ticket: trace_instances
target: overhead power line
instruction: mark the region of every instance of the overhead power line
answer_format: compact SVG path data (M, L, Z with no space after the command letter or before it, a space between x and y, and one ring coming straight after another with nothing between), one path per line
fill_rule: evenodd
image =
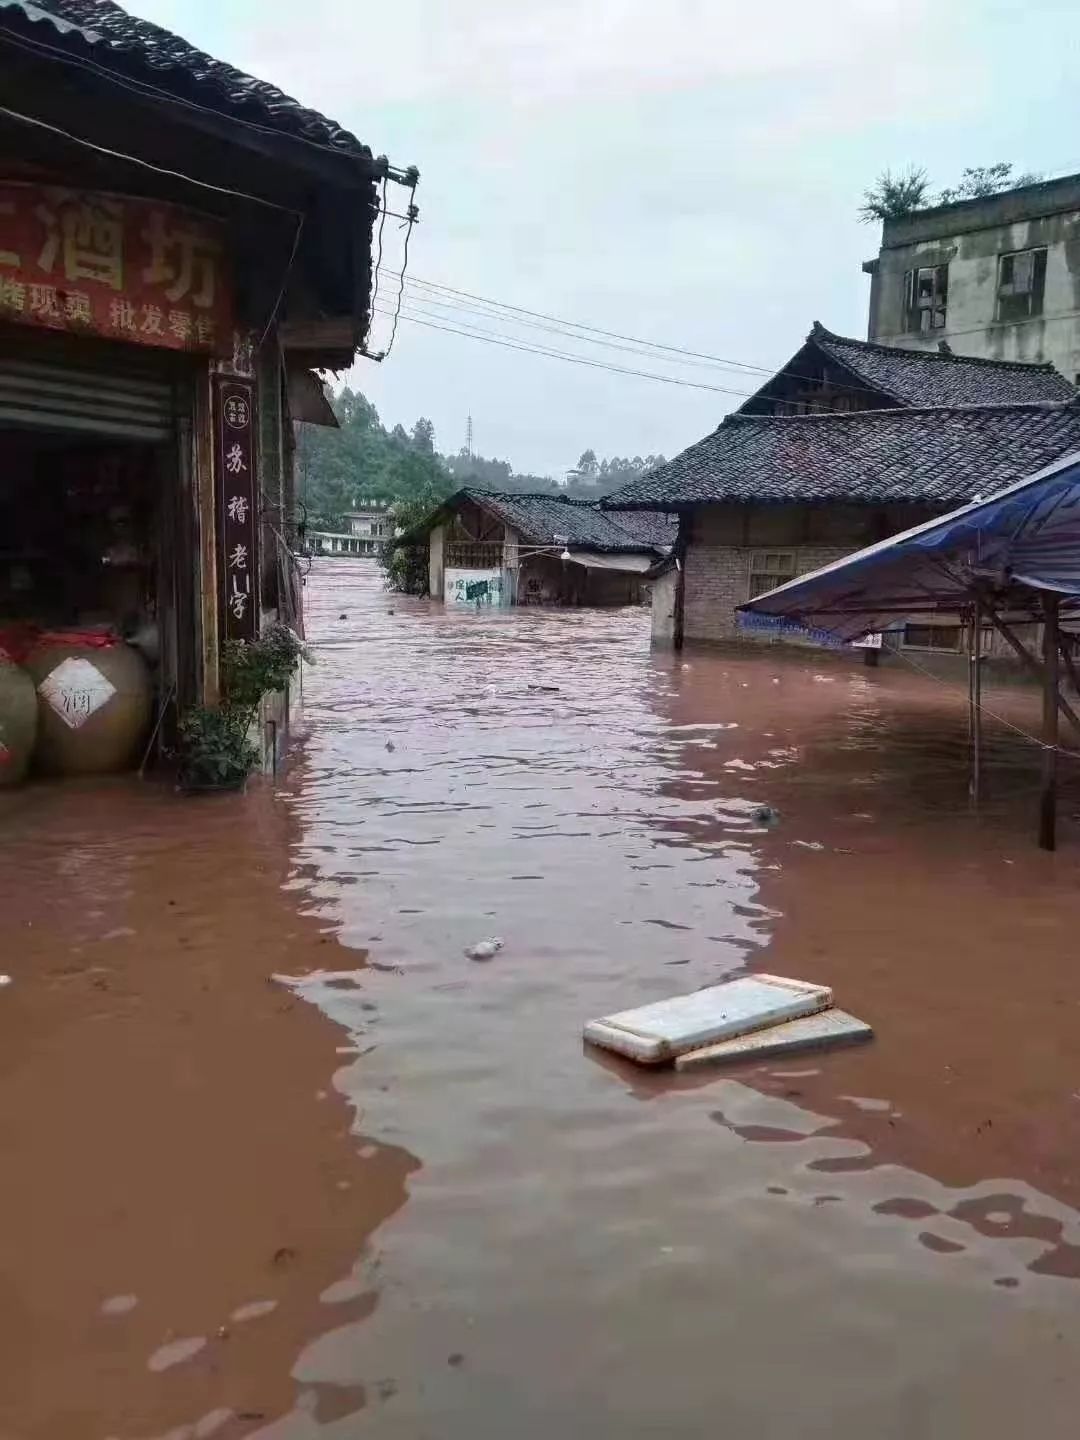
M638 355L651 360L703 368L718 367L726 373L733 369L742 372L740 377L752 382L760 375L769 379L782 377L819 385L822 378L783 367L770 367L722 358L665 343L624 335L533 311L485 297L470 297L470 292L458 291L410 275L409 286L422 286L427 293L414 294L412 301L451 310L455 319L458 311L522 327L544 331L571 340ZM852 380L843 384L844 391L868 394L880 398L881 391ZM733 392L749 397L756 392ZM824 414L828 407L818 406ZM538 316L535 320L520 316Z
M590 368L650 379L673 385L748 398L753 393L620 366L544 346L533 345L477 328L464 329L425 319L402 310L399 319L428 328L527 353L558 359ZM377 313L392 317L394 312L382 306L376 306Z
M717 366L715 362L689 357L669 357L643 347L577 334L571 329L536 321L520 320L494 308L473 306L452 300L442 300L425 292L414 293L410 301L415 306L435 307L420 313L429 313L433 318L446 320L473 317L494 320L580 342L585 342L609 350L617 351L655 360L661 359L668 364L675 364L714 371L721 368L721 373L730 373L728 369ZM449 316L442 313L449 310Z
M402 309L399 318L409 323L502 347L612 373L649 379L662 383L749 399L755 393L612 364L544 346L525 343L515 337L474 327L463 329L420 317ZM833 410L820 405L815 412L821 414L846 414L851 412ZM377 313L392 317L395 312L378 305Z
M657 342L619 332L612 332L601 328L518 306L412 276L410 282L425 289L447 294L534 319L551 322L562 327L650 348L715 364L767 375L776 374L775 368L731 359L693 350L686 347Z

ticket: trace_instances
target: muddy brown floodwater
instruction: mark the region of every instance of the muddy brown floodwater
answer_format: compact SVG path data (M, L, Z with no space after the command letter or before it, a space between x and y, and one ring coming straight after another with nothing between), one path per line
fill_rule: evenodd
M13 984L0 991L0 1128L4 1173L0 1258L0 1437L144 1440L255 1436L263 1440L493 1440L612 1435L857 1440L1075 1435L1080 1392L1080 890L1076 780L1067 761L1062 849L1051 858L1033 848L1035 747L989 721L988 797L978 817L967 808L962 696L908 672L869 671L826 655L650 655L643 612L465 613L385 594L366 563L322 561L308 584L310 628L319 663L306 674L308 733L279 792L187 803L135 783L31 789L3 798L0 944ZM869 1048L682 1078L642 1071L581 1047L585 1018L722 979L749 965L823 980L878 1032ZM1016 726L1031 728L1032 697L1012 690L988 702ZM505 943L486 963L463 952L492 936ZM753 820L763 802L780 812L772 829Z

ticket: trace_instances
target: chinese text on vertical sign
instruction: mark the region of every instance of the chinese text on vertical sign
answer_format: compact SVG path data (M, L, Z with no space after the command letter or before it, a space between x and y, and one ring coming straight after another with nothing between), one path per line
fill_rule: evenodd
M215 378L219 542L218 559L221 600L221 632L224 639L254 639L258 630L259 578L257 555L257 489L254 471L254 388L251 382L220 376Z
M232 343L232 300L225 273L222 231L214 221L168 204L76 190L0 182L0 319L172 349L224 353Z

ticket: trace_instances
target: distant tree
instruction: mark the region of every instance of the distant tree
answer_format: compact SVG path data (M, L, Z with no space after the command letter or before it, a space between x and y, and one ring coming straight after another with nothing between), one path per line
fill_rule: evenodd
M569 473L585 481L594 480L600 473L599 463L595 452L591 448L584 451L579 458L577 466Z
M428 546L426 540L414 545L398 545L392 540L385 541L379 546L378 557L386 575L386 588L402 593L423 596L429 592ZM438 507L447 494L438 487L426 487L407 499L396 502L391 510L396 535L408 531L420 524Z
M582 475L581 465L569 473L567 492L571 497L595 499L627 485L655 466L664 462L664 456L651 454L645 457L606 457L598 462L595 473ZM589 450L586 455L595 454Z
M296 465L298 498L306 510L309 529L343 530L345 515L355 507L357 497L391 502L402 525L404 516L432 509L455 490L467 485L511 493L565 494L592 501L630 482L664 459L658 455L598 458L594 449L584 450L568 484L562 486L549 476L515 472L508 461L463 453L443 457L434 452L434 427L426 417L417 421L410 434L399 423L389 430L382 425L375 407L363 395L346 387L329 398L340 426L336 429L302 424L296 425Z
M909 166L906 170L895 173L887 169L879 175L872 186L865 190L858 214L863 223L881 222L901 218L929 204L929 181L925 169Z
M512 468L508 462L484 457L463 452L454 457L444 457L444 463L458 486L473 485L495 491L505 491L512 488Z
M989 166L965 167L957 187L944 189L937 198L937 203L946 204L973 198L980 198L1025 185L1036 183L1043 177L1035 173L1012 174L1013 166L1010 162L998 162Z
M362 395L345 387L330 400L340 427L336 429L299 424L296 428L298 497L307 510L309 528L339 530L357 495L390 501L403 500L424 492L450 493L451 480L439 457L429 450L416 447L411 436L399 425L389 432L381 424L375 407Z
M1028 172L1014 175L1011 162L997 162L988 166L965 167L958 185L943 189L938 195L931 195L926 169L911 167L895 175L887 170L879 175L873 186L864 192L863 203L858 213L864 223L897 219L930 206L984 197L1021 186L1036 183L1043 178L1038 173Z
M421 416L415 423L412 433L412 445L417 450L429 454L434 454L435 444L435 435L434 426L431 420Z

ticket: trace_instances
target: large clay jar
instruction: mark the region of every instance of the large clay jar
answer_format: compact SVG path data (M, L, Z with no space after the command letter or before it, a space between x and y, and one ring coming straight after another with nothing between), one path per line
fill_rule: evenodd
M38 724L37 703L33 679L4 648L0 636L0 788L15 785L25 777L33 753Z
M26 659L26 666L36 686L38 707L38 741L35 758L37 767L45 773L59 775L101 774L124 770L135 763L149 726L152 706L151 684L146 664L136 650L111 633L72 631L43 633Z

